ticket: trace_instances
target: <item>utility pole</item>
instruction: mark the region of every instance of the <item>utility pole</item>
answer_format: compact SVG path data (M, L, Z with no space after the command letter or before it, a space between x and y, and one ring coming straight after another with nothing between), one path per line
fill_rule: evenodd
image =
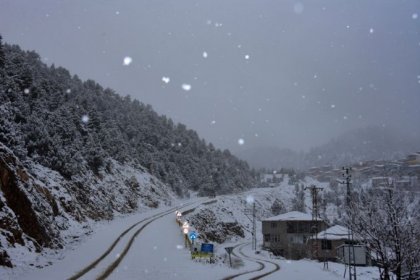
M355 253L354 245L353 234L351 227L351 222L348 231L348 238L349 242L348 247L348 261L346 265L348 266L349 272L349 280L356 280L357 278L356 274ZM343 167L344 174L343 172L344 181L340 183L346 185L346 204L347 216L350 220L351 219L350 215L351 215L350 209L351 205L351 188L350 190L351 182L351 167Z
M255 201L252 201L252 209L246 209L245 212L246 215L252 215L252 250L256 251L256 230L256 208Z
M318 200L318 192L324 188L318 187L314 186L316 185L312 185L309 187L305 187L304 190L305 190L309 189L311 194L312 204L312 225L311 230L314 232L315 236L315 242L312 241L311 251L312 257L312 258L317 259L318 259L318 231L319 233L318 224L319 211Z
M253 226L252 231L253 233L252 232L253 237L252 244L252 248L255 252L256 250L256 209L255 202L254 200L252 213L253 217Z

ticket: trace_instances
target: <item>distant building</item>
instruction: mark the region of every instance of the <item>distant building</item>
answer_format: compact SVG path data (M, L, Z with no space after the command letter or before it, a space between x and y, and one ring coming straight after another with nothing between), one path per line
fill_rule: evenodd
M412 154L408 155L406 159L406 163L410 165L420 164L420 152L419 152Z
M301 259L310 255L310 248L308 245L309 238L315 234L315 221L312 220L312 215L296 211L294 211L269 218L262 221L263 247L277 255L280 255L290 259ZM316 222L318 231L324 230L328 225L321 219Z
M386 187L390 185L389 178L387 177L375 177L371 179L371 184L373 188L375 188Z
M272 172L274 173L270 173L262 174L261 179L261 183L263 183L269 185L270 187L274 187L279 185L283 180L283 174L278 174L280 173Z

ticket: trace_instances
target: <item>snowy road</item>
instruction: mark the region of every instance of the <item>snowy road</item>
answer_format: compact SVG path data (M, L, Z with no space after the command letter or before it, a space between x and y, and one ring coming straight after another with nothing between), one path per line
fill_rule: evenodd
M138 235L151 223L167 215L172 214L175 210L187 208L195 203L189 203L182 207L174 207L170 209L141 220L130 226L117 237L106 251L102 255L87 266L71 277L68 280L85 279L106 279L118 266L127 254Z
M165 207L148 212L135 214L99 224L92 235L74 248L64 249L62 260L52 259L53 265L40 269L35 268L24 271L12 271L3 279L101 279L101 275L107 279L149 279L153 280L182 279L216 280L225 279L303 279L316 279L337 280L343 277L344 265L331 263L328 270L323 270L323 263L307 260L294 261L282 259L272 259L267 251L261 251L258 255L253 251L248 240L238 240L238 243L215 245L215 254L219 256L225 255L224 247L235 246L233 258L241 259L243 264L231 269L227 263L205 264L191 260L190 251L185 246L182 232L175 219L175 209L187 210L196 207L207 200L197 199L181 204L176 207ZM373 279L376 274L374 268L358 268L358 279Z
M75 249L66 251L62 260L54 260L53 265L40 269L35 269L27 271L14 271L5 279L19 279L23 280L36 279L174 279L195 279L199 275L200 280L220 279L232 273L230 269L224 265L209 265L192 262L189 250L184 247L183 235L175 219L175 208L183 211L194 208L207 200L197 199L191 202L185 203L177 207L158 209L147 213L137 214L105 223L87 240Z
M280 265L272 260L268 260L253 256L251 256L255 254L247 254L243 251L245 247L250 247L250 242L242 244L235 246L232 254L237 257L241 259L245 262L249 262L257 264L258 267L254 269L249 269L250 265L245 265L249 270L228 276L222 280L237 279L259 279L265 277L274 273L280 270Z

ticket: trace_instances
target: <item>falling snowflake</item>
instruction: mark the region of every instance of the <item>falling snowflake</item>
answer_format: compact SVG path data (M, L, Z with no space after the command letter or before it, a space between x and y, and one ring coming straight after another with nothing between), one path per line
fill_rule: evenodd
M336 106L337 105L333 104L332 103L331 108L335 108Z
M116 11L115 14L118 15L121 13L118 11Z
M123 61L123 65L126 66L130 65L132 62L132 58L128 56L126 56Z
M216 121L214 120L212 121L211 122L212 125L216 124Z
M89 117L88 115L83 115L81 119L82 122L84 123L88 123L90 118Z
M162 79L163 82L167 84L170 82L170 78L168 77L163 76Z
M66 92L66 93L70 94L68 93L71 93L71 89L67 89Z
M251 59L250 58L250 56L248 55L246 55L243 57L247 60Z
M317 74L314 74L313 78L316 79L318 78Z
M120 258L121 255L119 254L120 253L116 254L115 258L117 259Z
M343 116L343 119L346 120L349 118L347 116Z
M369 31L370 34L374 33L375 30L372 28L370 28Z
M184 248L184 246L182 245L178 245L175 247L179 250Z
M245 143L244 139L240 138L239 140L238 138L238 144L240 145L244 145Z
M204 58L207 58L208 56L208 54L205 50L202 54L203 59Z
M182 89L185 91L190 91L191 89L191 85L189 84L182 84Z
M25 88L24 91L25 94L29 94L30 92L31 91L27 88Z
M302 3L298 2L296 4L295 2L294 8L294 12L297 14L302 14L302 13L304 9L304 5Z
M412 19L417 19L418 18L418 14L417 13L413 13L415 14L412 14Z
M346 28L349 29L350 29L350 25L347 25Z
M253 196L252 195L248 195L246 198L246 202L249 204L255 203L254 202L255 200Z

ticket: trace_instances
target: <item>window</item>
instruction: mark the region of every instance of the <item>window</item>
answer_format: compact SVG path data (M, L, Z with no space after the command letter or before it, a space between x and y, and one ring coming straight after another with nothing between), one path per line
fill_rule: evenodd
M332 244L331 240L323 240L325 239L321 240L321 246L322 250L331 250L332 248Z
M276 222L271 222L271 228L276 228L277 226Z
M287 222L287 233L297 233L297 224L294 222Z
M310 232L310 224L305 222L302 222L298 223L298 232L301 233L306 233Z
M265 234L264 237L264 242L270 242L270 234Z
M289 237L289 242L295 244L304 244L304 237L301 235L294 235Z

